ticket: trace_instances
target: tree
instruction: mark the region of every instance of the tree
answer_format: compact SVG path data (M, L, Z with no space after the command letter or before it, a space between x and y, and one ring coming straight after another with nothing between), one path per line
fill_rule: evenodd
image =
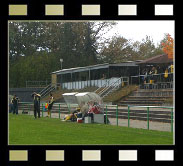
M13 21L9 23L9 68L9 73L10 87L20 87L25 86L25 81L30 80L34 81L37 80L43 81L50 78L50 72L60 69L60 59L64 59L63 68L67 68L90 65L97 64L99 59L97 59L99 43L101 38L101 33L106 31L113 26L113 23L99 22L41 22L37 21L33 22L13 22Z
M104 62L113 63L118 63L132 59L133 54L133 50L129 40L128 40L123 37L113 37L108 43L107 45L105 44L100 53L101 57L101 58Z
M122 62L127 61L141 60L149 58L163 53L162 49L159 46L155 47L155 46L152 39L150 37L146 36L147 37L140 42L138 41L133 41L123 38L125 37L119 36L115 36L110 40L106 41L102 48L100 53L100 57L101 61L111 63L118 63Z
M169 59L173 59L173 49L174 41L170 34L166 34L165 39L166 40L162 41L162 48L165 54L167 54Z

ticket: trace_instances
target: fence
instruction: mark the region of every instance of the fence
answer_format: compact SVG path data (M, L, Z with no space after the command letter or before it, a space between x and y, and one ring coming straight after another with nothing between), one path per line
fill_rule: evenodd
M128 105L128 127L130 127L130 119L137 119L146 120L147 122L147 128L149 131L150 127L150 122L157 121L168 123L170 123L171 132L173 132L174 117L174 113L173 109L174 109L173 107L153 106L140 106ZM158 126L156 127L160 127L162 126Z
M104 121L107 122L109 118L109 120L111 125L122 126L132 127L139 128L158 130L165 131L169 131L173 132L174 116L174 109L173 107L151 106L135 106L129 105L126 107L124 107L116 105L106 105L104 108ZM72 104L68 106L66 104L62 103L54 103L53 107L50 113L50 117L52 118L56 118L63 119L66 114L68 114L77 108L79 106L76 104ZM33 115L33 103L29 102L23 102L19 103L19 111L25 112L30 115ZM45 110L44 109L45 103L41 103L40 107L41 113L41 117L45 117L47 114Z
M59 118L61 119L61 115L64 116L66 115L64 114L68 114L74 110L77 110L75 109L79 106L76 104L72 104L68 106L66 104L62 103L54 103L54 104L50 113L50 117ZM21 113L26 113L30 115L34 115L33 114L34 107L33 102L20 102L19 105L19 110L23 112ZM45 117L47 114L47 110L44 109L46 104L47 103L41 103L40 106L40 113L41 117Z
M46 81L48 80L44 81L26 81L26 88L33 88L31 87L36 88L34 87L39 88L37 87L41 88L39 87L44 87L48 86L51 82L52 81Z
M160 73L160 74L144 75L130 76L130 84L143 84L146 77L146 83L148 83L151 81L149 80L154 80L154 82L173 82L173 73L168 73L168 77L166 78L164 77L165 73Z
M123 83L128 85L129 84L129 80L128 77L121 77L122 79L119 80L119 79L119 77L113 77L109 79L92 80L81 81L77 81L62 83L62 88L65 89L82 89L86 87L101 87L105 85L105 86L109 86L114 83L118 80L120 81L121 85L123 81Z

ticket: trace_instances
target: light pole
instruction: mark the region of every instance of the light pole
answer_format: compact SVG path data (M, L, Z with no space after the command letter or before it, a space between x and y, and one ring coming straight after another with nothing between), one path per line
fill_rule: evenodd
M62 69L62 65L63 59L60 59L61 65L61 71Z

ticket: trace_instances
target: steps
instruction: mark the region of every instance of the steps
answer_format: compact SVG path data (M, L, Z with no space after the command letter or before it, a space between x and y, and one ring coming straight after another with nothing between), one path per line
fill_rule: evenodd
M118 89L122 86L122 83L124 83L123 80L126 79L128 80L128 77L121 77L116 79L112 81L109 81L113 79L114 78L112 78L101 87L96 90L95 93L97 93L101 98L105 98L106 97L110 94ZM129 81L127 81L127 86L129 83Z
M139 89L135 91L129 96L120 101L119 102L118 104L122 106L130 105L134 105L155 106L162 106L168 98L172 98L173 96L173 89L152 89L154 90L148 89Z

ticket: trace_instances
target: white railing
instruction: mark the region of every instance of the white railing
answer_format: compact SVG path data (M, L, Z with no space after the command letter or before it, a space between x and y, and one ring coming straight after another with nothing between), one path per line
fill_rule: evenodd
M112 84L118 80L120 78L112 77L114 78L106 79L94 80L80 81L70 82L62 83L62 88L65 89L82 89L86 87L90 87L93 86L97 87L101 87L105 85L108 86Z

